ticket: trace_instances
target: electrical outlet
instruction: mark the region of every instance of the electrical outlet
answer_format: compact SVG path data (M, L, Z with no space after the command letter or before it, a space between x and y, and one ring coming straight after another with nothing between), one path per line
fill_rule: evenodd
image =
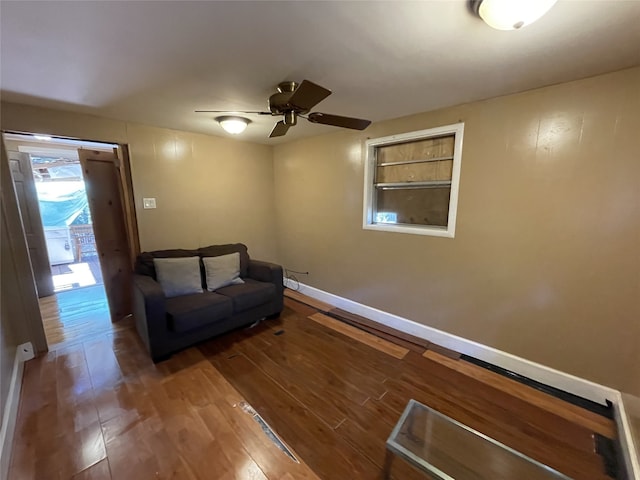
M33 359L35 356L33 346L30 341L16 346L22 361L27 361Z

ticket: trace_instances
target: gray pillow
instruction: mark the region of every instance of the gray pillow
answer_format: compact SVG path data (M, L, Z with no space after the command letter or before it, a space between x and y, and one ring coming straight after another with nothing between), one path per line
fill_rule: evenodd
M156 276L167 298L183 295L199 293L203 292L201 280L200 263L199 256L193 257L171 258L154 258L153 260L156 272Z
M213 257L205 257L202 259L205 269L207 290L214 291L225 286L245 283L240 277L240 256L238 252L230 254Z

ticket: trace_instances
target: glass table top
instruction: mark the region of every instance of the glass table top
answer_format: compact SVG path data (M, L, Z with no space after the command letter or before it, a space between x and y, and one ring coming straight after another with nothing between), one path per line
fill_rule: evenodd
M445 415L414 400L410 400L406 408L387 441L387 449L436 479L449 480L477 480L520 479L534 480L563 479L570 480L570 478Z

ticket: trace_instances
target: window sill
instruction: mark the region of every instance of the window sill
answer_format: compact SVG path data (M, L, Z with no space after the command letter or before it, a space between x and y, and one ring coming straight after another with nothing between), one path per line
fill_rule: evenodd
M441 237L450 238L454 238L455 234L455 231L446 227L436 227L418 226L394 224L384 224L380 223L376 224L371 224L365 223L362 228L366 230L382 231L398 233L421 235Z

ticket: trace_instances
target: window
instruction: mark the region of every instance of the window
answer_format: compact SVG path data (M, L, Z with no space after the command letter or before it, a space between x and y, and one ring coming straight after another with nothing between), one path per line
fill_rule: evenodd
M448 237L454 238L464 123L459 123L442 127L369 140L366 142L367 154L365 169L364 210L363 228L368 229Z

